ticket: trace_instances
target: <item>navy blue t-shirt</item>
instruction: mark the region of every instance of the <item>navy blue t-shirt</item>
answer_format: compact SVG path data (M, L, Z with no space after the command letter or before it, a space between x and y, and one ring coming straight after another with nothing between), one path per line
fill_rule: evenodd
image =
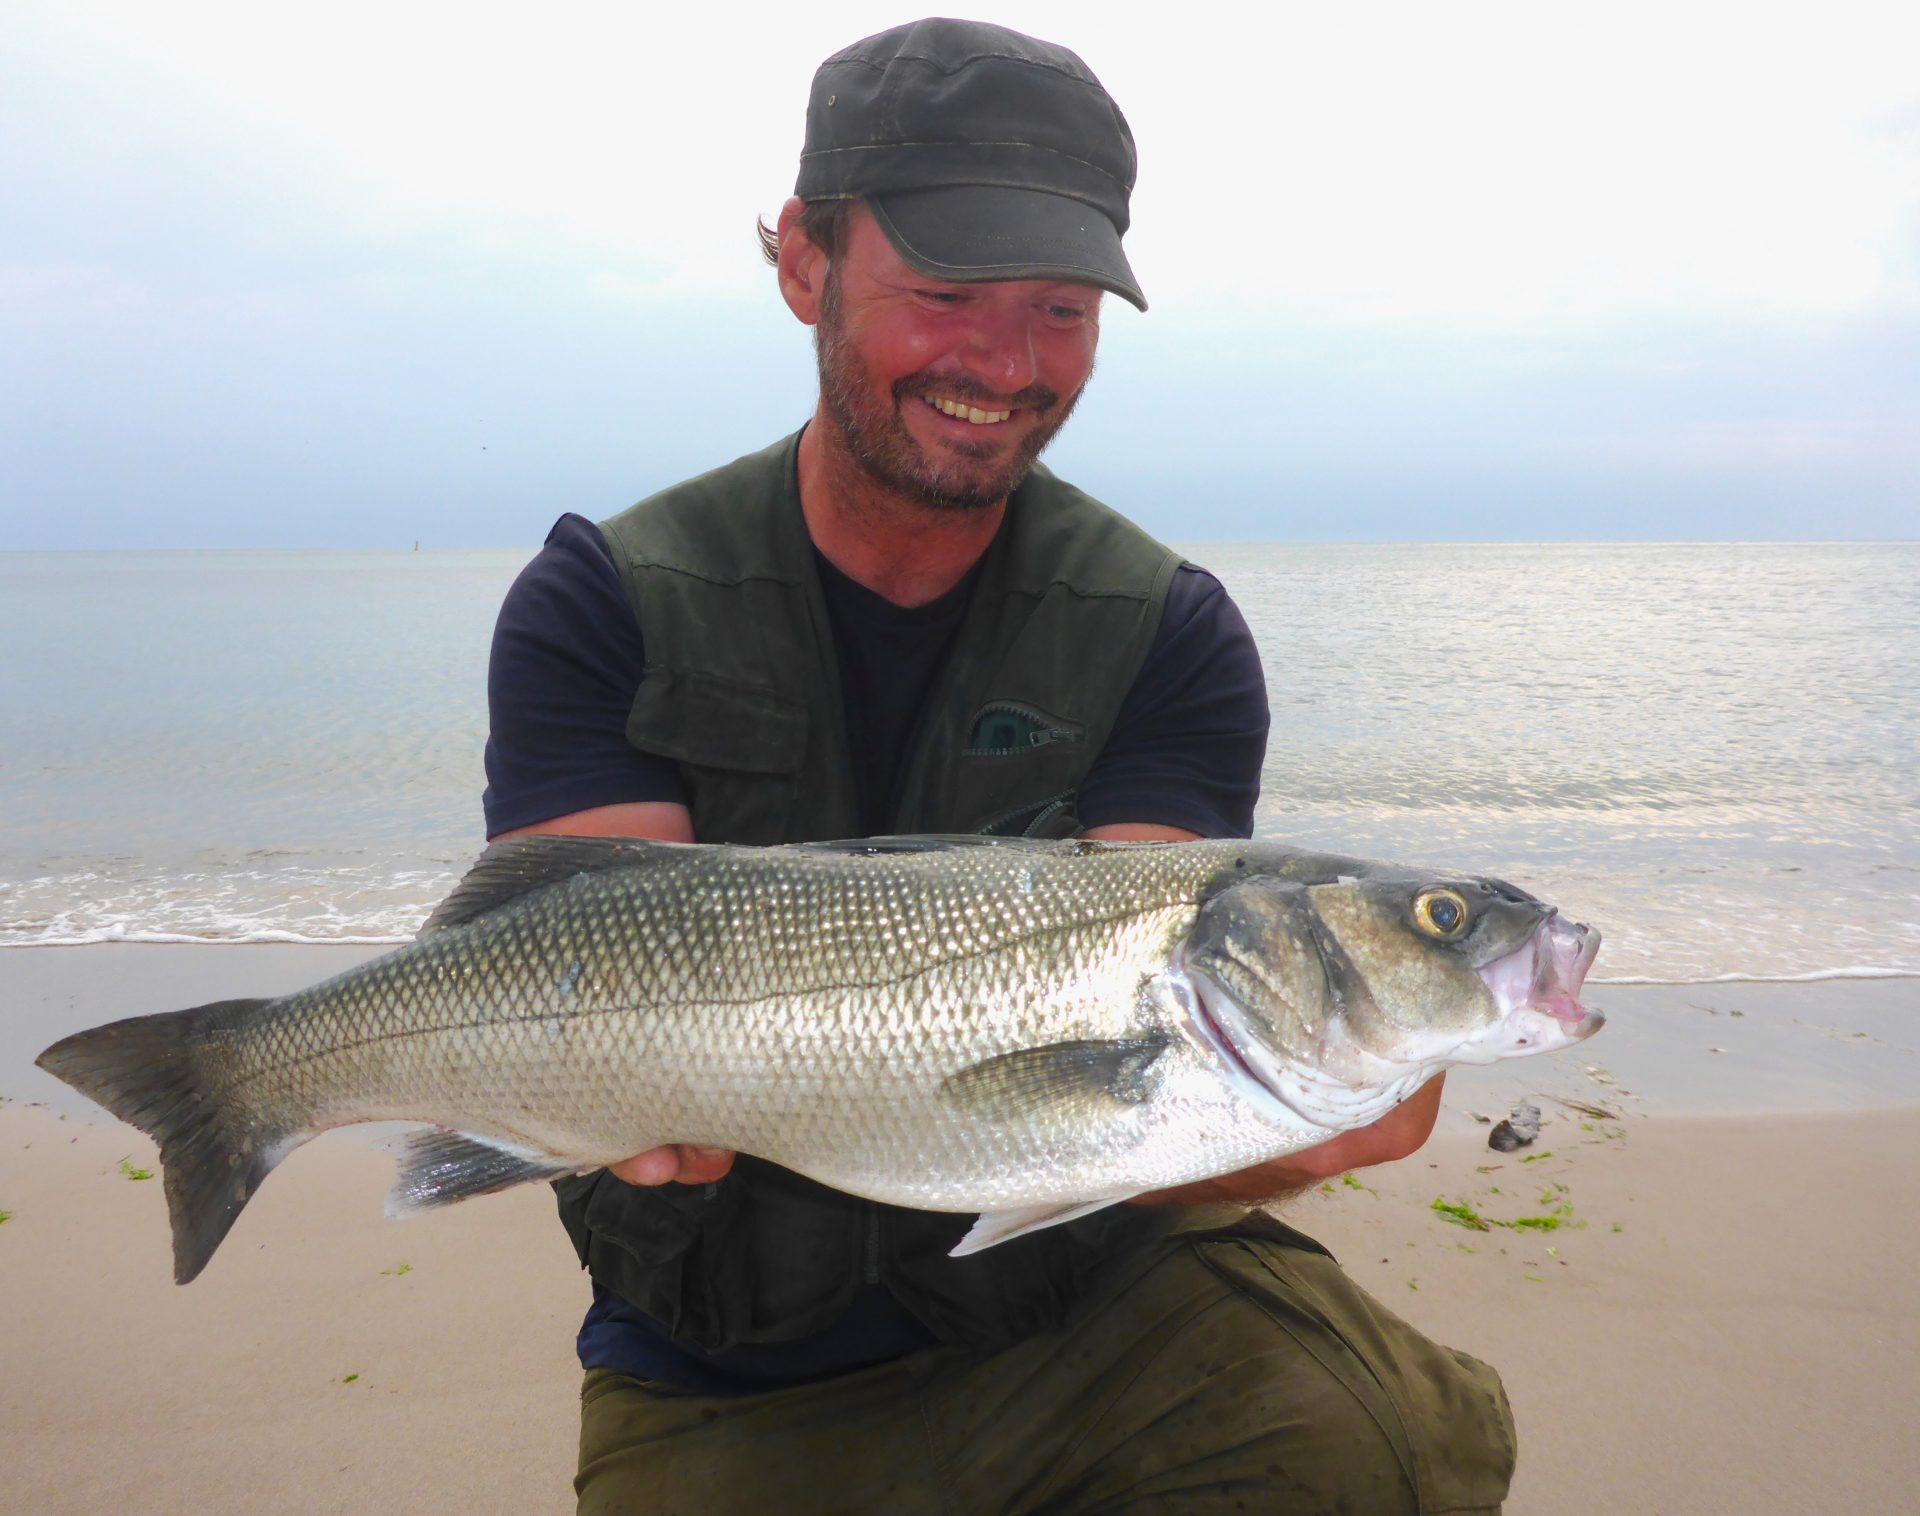
M490 669L485 811L489 836L597 806L640 801L687 801L674 763L629 746L624 725L645 665L640 630L604 538L584 517L566 515L509 591L496 624ZM1257 653L1243 618L1214 576L1187 564L1173 578L1159 630L1109 738L1080 789L1077 809L1084 826L1149 821L1214 836L1250 836L1267 734L1266 689ZM965 616L975 573L927 606L899 607L849 578L816 552L815 559L834 637L863 826L870 834L883 831L923 699ZM816 1380L901 1356L934 1341L925 1326L880 1286L862 1290L834 1326L808 1339L703 1354L676 1344L658 1324L598 1284L577 1342L583 1368L605 1368L702 1394L750 1393Z

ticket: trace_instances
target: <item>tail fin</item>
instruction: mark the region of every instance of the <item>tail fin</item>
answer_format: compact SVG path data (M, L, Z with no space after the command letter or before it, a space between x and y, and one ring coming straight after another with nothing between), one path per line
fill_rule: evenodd
M44 1050L36 1064L157 1140L172 1228L175 1282L185 1284L199 1274L265 1176L307 1135L267 1129L228 1099L226 1074L205 1053L203 1032L235 1022L270 1002L235 999L181 1011L128 1019L75 1034Z

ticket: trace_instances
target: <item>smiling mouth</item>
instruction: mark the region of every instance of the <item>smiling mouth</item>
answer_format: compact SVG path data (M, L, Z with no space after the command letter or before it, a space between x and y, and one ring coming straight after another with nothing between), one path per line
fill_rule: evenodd
M1013 412L1009 409L985 410L954 401L923 395L922 400L929 406L947 416L977 425L994 424L1008 420Z

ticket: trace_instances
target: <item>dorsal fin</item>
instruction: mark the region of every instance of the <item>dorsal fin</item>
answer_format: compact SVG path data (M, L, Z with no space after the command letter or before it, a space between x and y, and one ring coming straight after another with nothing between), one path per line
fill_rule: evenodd
M537 834L506 839L490 845L419 930L420 939L473 920L536 889L584 873L639 866L661 861L680 845L633 838L611 838Z
M809 853L866 856L893 856L944 852L970 848L1049 850L1059 847L1057 843L969 834L917 834L913 835L887 835L861 838L788 844L792 851Z
M876 856L935 853L970 849L985 849L1071 856L1134 849L1146 844L1082 838L1062 839L1023 838L972 833L896 835L786 845L797 852Z

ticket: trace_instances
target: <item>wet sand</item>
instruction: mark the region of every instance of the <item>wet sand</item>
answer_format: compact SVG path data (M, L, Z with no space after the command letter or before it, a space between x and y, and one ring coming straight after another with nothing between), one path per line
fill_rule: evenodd
M1777 985L1597 986L1591 997L1613 1024L1572 1054L1454 1075L1440 1132L1420 1155L1295 1202L1288 1218L1326 1241L1362 1282L1421 1329L1496 1364L1516 1405L1523 1452L1509 1512L1758 1513L1903 1510L1920 1478L1920 1448L1905 1425L1920 1396L1920 1268L1920 980ZM300 986L370 955L369 948L130 946L0 951L0 1282L9 1315L0 1403L1 1506L38 1512L567 1512L576 1424L572 1335L588 1294L543 1188L510 1193L402 1224L381 1216L391 1160L352 1134L333 1133L288 1158L195 1286L171 1285L165 1208L148 1141L126 1127L89 1120L86 1104L28 1065L46 1041L103 1019ZM1472 1113L1499 1115L1520 1094L1534 1094L1547 1119L1541 1139L1516 1154L1492 1154ZM1545 1216L1553 1230L1498 1224Z

